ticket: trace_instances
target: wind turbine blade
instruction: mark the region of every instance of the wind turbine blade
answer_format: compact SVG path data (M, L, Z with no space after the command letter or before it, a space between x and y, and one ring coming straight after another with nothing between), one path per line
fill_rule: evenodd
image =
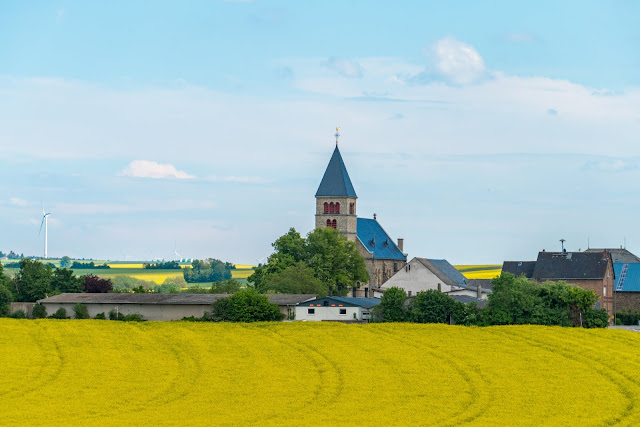
M43 216L39 232L38 236L40 236L42 229L42 228L44 224L45 218L45 216Z

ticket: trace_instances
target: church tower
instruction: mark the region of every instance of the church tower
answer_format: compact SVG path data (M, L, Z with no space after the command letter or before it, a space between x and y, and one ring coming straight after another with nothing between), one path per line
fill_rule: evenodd
M347 238L352 241L356 241L357 229L357 214L356 206L357 196L350 179L338 147L339 129L337 127L335 136L336 138L336 146L317 191L315 195L316 199L316 228L325 227L332 227L339 230L344 233Z

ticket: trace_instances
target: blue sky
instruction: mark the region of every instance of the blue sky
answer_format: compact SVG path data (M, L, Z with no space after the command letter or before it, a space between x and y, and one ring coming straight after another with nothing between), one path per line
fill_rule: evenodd
M410 257L446 258L455 263L498 263L506 259L533 259L539 249L556 250L562 237L570 250L585 249L588 238L593 246L619 246L626 239L628 248L640 252L640 234L634 223L639 204L634 185L640 180L640 50L639 2L332 2L236 1L149 2L15 1L0 4L0 249L41 254L40 199L51 212L49 254L55 256L146 259L169 256L175 247L185 257L213 257L250 264L270 253L270 243L292 226L305 234L313 227L314 194L333 149L333 128L341 125L341 150L359 198L359 215L370 218L374 213L392 237L403 237Z

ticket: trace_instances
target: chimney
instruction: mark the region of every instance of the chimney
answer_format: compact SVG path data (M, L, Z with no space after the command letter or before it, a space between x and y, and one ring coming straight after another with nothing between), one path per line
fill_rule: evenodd
M373 219L376 220L377 218L377 216L375 212L373 215Z
M369 289L370 288L366 287L364 289L364 297L367 298L368 298L368 293Z
M482 289L480 284L478 284L477 287L477 299L482 299Z
M329 287L329 296L333 296L333 287L331 284Z
M402 238L398 238L398 243L397 245L400 251L403 252L403 247L404 239Z
M602 258L603 256L603 260L607 259L608 255L607 250L604 250L603 253Z
M352 296L354 297L358 296L356 295L357 289L354 285L352 288Z

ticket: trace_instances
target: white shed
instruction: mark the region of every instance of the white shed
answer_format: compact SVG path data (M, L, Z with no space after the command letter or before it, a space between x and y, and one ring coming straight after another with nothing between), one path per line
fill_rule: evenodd
M371 309L380 303L380 298L337 297L328 296L308 301L301 303L296 306L296 320L311 321L354 321L369 320Z

